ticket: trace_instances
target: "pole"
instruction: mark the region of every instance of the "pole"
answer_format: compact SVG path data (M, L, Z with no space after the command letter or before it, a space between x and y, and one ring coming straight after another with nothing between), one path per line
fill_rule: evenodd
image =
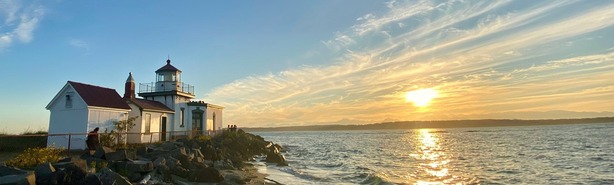
M71 142L71 135L69 132L68 137L69 135L68 139L67 156L70 156Z

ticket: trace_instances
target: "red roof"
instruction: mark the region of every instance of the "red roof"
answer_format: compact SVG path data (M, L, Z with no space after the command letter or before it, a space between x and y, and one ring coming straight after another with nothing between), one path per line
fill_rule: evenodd
M142 109L153 110L171 112L173 112L173 110L169 108L165 105L160 102L156 101L142 99L138 99L134 98L136 99L129 99L130 101Z
M113 89L97 86L75 82L69 81L68 82L85 102L89 106L104 107L108 108L127 109L131 109L122 97Z
M169 59L165 62L167 62L167 64L154 72L158 73L156 72L169 71L173 72L177 71L181 72L182 71L176 68L170 64L171 60Z

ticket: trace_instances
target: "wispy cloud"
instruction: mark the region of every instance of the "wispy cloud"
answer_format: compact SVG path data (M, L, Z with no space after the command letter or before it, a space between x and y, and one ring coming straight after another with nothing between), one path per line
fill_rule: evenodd
M89 51L89 45L86 41L78 39L70 39L68 43L72 46L77 48L86 49L84 50Z
M21 1L11 0L0 0L0 18L4 20L0 28L0 50L11 46L14 42L28 43L33 40L33 33L42 18L44 14L44 8L41 6L32 5L28 6L22 6Z
M330 59L330 64L321 66L305 66L272 74L250 76L215 89L207 94L207 99L227 107L227 120L234 123L254 126L265 125L316 124L351 120L358 122L375 122L388 120L443 119L461 119L493 114L524 112L544 112L544 116L551 116L553 110L592 112L614 111L610 105L614 103L613 81L607 76L614 71L614 53L610 51L614 44L598 40L592 40L594 48L587 49L580 45L567 43L581 38L598 36L611 39L614 35L610 30L614 29L614 4L610 2L593 2L559 1L551 2L473 1L444 1L390 2L385 5L390 9L386 12L373 12L358 18L355 25L339 32L330 40L322 42L331 50L342 53L342 57ZM403 100L405 92L425 87L436 88L442 96L434 100L431 107L424 109L415 108Z

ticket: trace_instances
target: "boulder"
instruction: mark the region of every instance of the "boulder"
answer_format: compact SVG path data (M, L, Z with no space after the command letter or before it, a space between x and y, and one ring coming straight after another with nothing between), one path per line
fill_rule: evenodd
M121 175L107 168L104 168L100 170L101 172L100 178L103 185L131 185L130 181Z
M5 185L34 185L36 184L36 180L34 172L30 172L22 170L15 168L3 166L0 166L0 184Z
M190 143L191 145L191 141L185 138L179 138L181 139L178 139L175 141L183 144L183 146L191 146Z
M153 162L154 167L156 167L157 169L157 167L162 165L166 165L166 160L165 158L160 156L161 157L159 157L155 160Z
M176 149L177 147L174 142L165 142L160 145L160 146L162 150L169 151Z
M287 164L285 158L282 154L273 152L274 151L269 151L268 155L267 153L266 162L269 163L277 163L279 167L280 166L287 166Z
M43 163L45 164L41 164L35 167L34 173L36 177L36 184L49 184L52 173L53 173L57 170L50 164L52 163Z
M74 165L74 162L70 161L68 162L63 162L53 163L52 166L56 169L63 169L67 167L67 166Z
M89 185L103 185L103 184L99 176L94 174L90 174L85 177L84 184Z
M181 166L176 166L175 168L171 168L171 171L173 175L177 175L177 176L185 178L189 177L190 173L191 172L187 169Z
M110 152L105 154L106 158L106 160L113 161L118 161L132 159L137 159L135 151L127 150L121 149L123 150L118 150L114 152Z
M224 178L217 169L210 167L206 167L208 168L204 168L198 169L192 172L192 173L188 178L189 181L196 182L208 182L215 183L220 182L224 180Z
M66 157L62 159L56 162L59 162L57 163L66 162L71 162L72 161L72 157Z
M174 167L179 166L181 165L180 161L170 156L166 157L166 165L171 169L176 168Z
M103 146L102 147L98 147L96 150L96 151L93 156L97 158L104 159L106 159L105 156L108 152L109 153L114 152L114 150L110 148Z
M58 170L52 174L52 179L56 179L57 180L57 184L78 184L84 181L86 176L86 172L84 170L73 164L74 165L67 165L64 169L60 170Z
M192 150L191 150L195 158L200 157L204 159L204 155L203 154L199 148L192 148Z
M141 146L143 147L138 147L136 150L136 154L139 156L143 156L149 152L150 149L151 148L147 147Z
M154 166L152 162L150 161L138 160L134 160L136 161L129 161L127 164L126 168L128 171L135 172L150 172L154 170Z
M129 181L133 182L137 182L142 180L143 177L142 177L141 173L135 172L131 173L128 176Z

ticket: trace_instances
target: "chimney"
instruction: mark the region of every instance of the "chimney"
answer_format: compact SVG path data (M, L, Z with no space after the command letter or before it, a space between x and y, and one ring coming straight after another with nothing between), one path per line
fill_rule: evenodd
M130 71L129 76L125 83L125 89L124 98L134 99L135 97L135 82L132 76L131 72Z

